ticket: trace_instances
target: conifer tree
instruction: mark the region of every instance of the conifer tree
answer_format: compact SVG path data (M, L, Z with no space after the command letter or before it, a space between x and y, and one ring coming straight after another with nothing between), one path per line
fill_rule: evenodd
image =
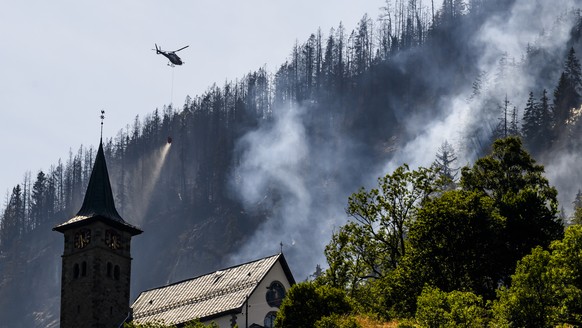
M522 131L524 142L528 149L533 152L537 152L539 144L540 122L539 112L540 106L536 102L533 92L530 92L524 111L522 129Z
M576 106L579 101L580 96L576 91L572 82L564 71L560 77L558 85L554 91L553 117L554 119L554 131L557 136L561 135L566 132L567 124L570 114L570 109Z
M546 89L543 89L539 104L539 141L540 143L539 148L542 150L547 150L551 145L552 139L552 127L553 121L552 114Z
M24 226L24 209L22 197L22 190L19 184L14 187L10 196L6 207L4 210L0 227L0 245L3 251L13 246L15 241L19 240L25 227Z
M582 224L582 191L579 189L573 202L573 208L574 212L572 216L571 221L573 224Z
M565 136L569 134L568 122L570 119L572 109L579 106L582 98L581 94L582 88L582 74L580 64L576 56L573 48L571 48L567 57L565 64L564 71L561 75L559 80L558 85L554 91L554 130L557 136L563 135Z
M36 180L33 185L32 190L31 218L33 226L37 226L43 219L43 217L46 213L45 195L45 191L47 186L47 181L46 176L42 170L38 172Z
M573 47L571 47L566 60L565 67L565 72L568 77L572 83L575 89L579 92L582 88L582 71L580 63L576 56L575 51Z
M518 110L517 106L513 106L511 113L511 119L509 123L508 132L509 136L520 136L519 126L518 119Z
M454 164L457 160L457 156L453 147L446 139L438 150L434 164L439 171L439 175L447 181L447 187L454 188L456 179L458 174L459 168L454 166Z

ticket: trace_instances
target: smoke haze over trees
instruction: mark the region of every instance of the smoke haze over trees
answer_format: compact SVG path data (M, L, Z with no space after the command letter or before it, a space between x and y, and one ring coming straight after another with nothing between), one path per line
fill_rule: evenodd
M582 51L582 24L579 1L486 0L427 2L397 0L388 2L379 12L363 16L354 30L347 30L341 23L328 31L315 31L302 42L290 43L290 56L274 73L261 68L235 80L210 86L204 94L187 98L181 107L166 106L134 121L112 138L106 138L104 146L117 207L123 218L146 232L133 240L132 299L143 290L279 251L280 241L296 279L303 280L325 261L323 251L334 230L346 223L347 196L406 163L413 167L428 166L437 159L453 171L487 153L495 137L520 136L528 150L545 166L548 180L559 189L558 200L569 216L582 184L582 176L574 164L580 162L582 76L578 59ZM50 229L73 216L81 205L96 151L92 146L82 146L46 170L25 173L22 182L7 193L0 220L0 326L57 326L58 316L62 237ZM163 163L161 152L169 135L173 141Z

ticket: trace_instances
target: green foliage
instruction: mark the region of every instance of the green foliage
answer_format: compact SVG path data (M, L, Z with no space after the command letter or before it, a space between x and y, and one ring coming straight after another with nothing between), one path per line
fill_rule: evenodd
M575 225L568 228L563 239L552 243L549 251L544 250L540 247L535 248L531 253L523 258L518 264L510 286L499 291L499 299L494 303L493 310L495 323L499 326L553 327L560 324L582 325L582 226Z
M574 224L578 224L578 225L582 224L582 207L577 207L574 212L571 223L572 222Z
M576 225L568 228L563 239L552 244L550 248L552 252L548 269L548 275L551 280L555 293L555 297L558 301L558 317L560 322L582 325L582 225Z
M432 169L409 170L406 164L380 180L378 188L367 191L363 189L349 197L348 213L354 220L340 228L326 248L326 254L330 267L318 282L345 289L357 303L359 311L377 314L385 318L416 316L428 326L484 326L487 314L482 301L496 297L496 288L508 282L518 260L537 246L546 247L563 235L563 226L557 215L557 192L543 175L544 170L523 148L519 138L507 138L494 142L491 154L476 161L473 167L463 167L459 190L442 191L438 174ZM562 292L571 302L561 308L576 308L577 290L568 287ZM498 314L512 303L504 301L506 305L497 305ZM535 302L529 302L528 306L535 307ZM422 290L427 285L434 288Z
M421 263L415 261L412 256L405 256L396 270L394 270L388 277L377 283L382 286L378 288L384 291L383 296L381 300L384 310L377 313L386 318L408 318L414 316L416 309L416 303L417 297L421 294L426 278L421 267Z
M393 317L413 316L416 311L417 299L426 284L432 285L446 291L461 290L471 290L481 294L489 294L491 298L495 295L496 282L499 278L496 262L497 252L501 247L494 244L503 224L503 218L499 216L492 200L479 193L459 190L445 192L439 197L427 201L419 211L416 221L410 228L409 243L409 251L396 270L383 283L385 299L384 304L388 311L384 316Z
M329 316L323 317L315 323L314 327L317 328L361 328L362 326L357 322L355 318L351 316L339 315L334 313Z
M219 328L219 326L214 322L212 322L208 324L207 325L202 323L197 320L195 320L186 324L183 328L204 328L208 327L213 328Z
M495 141L491 154L477 160L472 168L466 166L462 170L461 185L464 190L475 191L492 198L500 215L506 219L502 233L498 237L498 242L506 246L499 254L499 271L504 281L513 271L517 261L530 252L532 248L539 245L546 247L554 240L562 238L563 232L563 225L557 216L557 192L555 188L550 186L548 180L543 176L544 170L543 166L536 164L535 160L523 149L520 139L511 137Z
M499 292L499 300L494 303L493 310L496 324L502 327L508 326L529 327L551 327L555 319L555 314L552 309L555 305L553 296L551 290L551 285L546 273L546 269L549 262L549 253L540 247L536 247L531 254L525 257L520 261L512 278L512 285L508 288L502 288Z
M275 322L275 327L281 328L308 327L313 327L316 322L322 318L333 314L342 315L352 312L352 307L345 294L342 290L328 286L319 286L310 282L304 282L292 286L282 303Z
M423 289L422 293L418 298L416 317L417 322L423 327L481 327L485 326L487 316L488 312L484 306L482 297L470 292L453 291L448 293L444 292L437 288L428 286Z
M425 198L415 210L414 220L409 225L406 253L399 261L397 267L366 286L380 295L382 306L379 313L385 317L409 317L416 312L417 299L426 283L447 292L456 290L471 291L487 299L494 299L498 285L508 281L517 261L537 245L548 246L552 240L559 239L563 231L563 226L557 216L556 191L543 176L543 167L537 164L522 147L518 138L508 138L495 142L491 155L479 159L473 167L463 167L461 182L463 190L448 191L432 198ZM350 235L337 234L347 240L355 239ZM377 310L368 306L368 310Z
M574 212L571 218L571 223L574 224L582 224L582 191L578 189L578 191L573 202L573 206Z
M415 266L413 270L424 279L421 283L430 283L446 291L459 290L471 290L483 295L495 296L496 283L500 278L497 260L502 245L497 242L504 223L504 218L500 216L492 199L474 191L458 191L445 192L441 197L430 200L420 210L415 224L411 227L409 239L411 250L409 254Z
M405 237L408 232L408 228L421 202L437 189L437 180L438 176L434 170L423 168L411 171L407 165L403 165L390 174L378 179L378 188L374 188L369 191L362 189L349 197L347 212L353 219L332 236L332 240L325 249L325 254L330 266L326 273L327 280L333 287L357 289L362 282L372 279L381 278L387 273L396 268L400 260L405 254Z

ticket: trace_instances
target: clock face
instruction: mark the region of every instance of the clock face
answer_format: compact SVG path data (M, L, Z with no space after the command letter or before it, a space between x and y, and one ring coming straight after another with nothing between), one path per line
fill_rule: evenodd
M282 301L286 294L286 291L284 286L278 281L273 281L269 287L267 287L268 291L267 290L266 297L267 303L272 307L280 307Z
M87 229L82 229L75 234L74 240L74 244L75 248L81 249L85 247L90 243L91 239L91 230Z
M121 237L118 233L113 230L106 230L105 237L105 242L108 247L112 249L116 250L121 248Z

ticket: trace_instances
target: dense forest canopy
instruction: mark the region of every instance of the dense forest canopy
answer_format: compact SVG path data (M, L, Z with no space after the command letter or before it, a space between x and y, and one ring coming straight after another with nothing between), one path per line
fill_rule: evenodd
M282 246L297 280L303 280L325 261L323 250L339 227L346 223L346 201L351 193L407 163L413 168L429 165L436 160L448 175L450 189L457 188L459 167L489 153L494 139L518 135L528 151L543 164L549 181L558 188L556 215L569 216L578 208L582 176L573 169L580 156L582 75L578 58L581 52L582 19L576 1L561 2L514 0L427 1L387 1L376 18L366 14L350 32L341 23L326 33L319 30L291 46L289 58L273 73L262 67L224 85L212 84L204 94L187 98L181 107L165 106L144 117L137 117L115 136L105 140L105 150L117 207L123 218L146 231L134 240L132 293L189 277L264 254L277 253ZM11 325L58 324L61 238L50 229L74 215L80 206L95 154L93 146L80 146L67 157L40 172L27 173L6 197L0 220L0 320ZM401 240L393 251L392 267L406 251ZM471 202L471 193L448 196L463 205ZM461 185L475 187L483 179L475 173L472 183L465 174ZM490 215L491 206L485 202L479 215ZM504 278L510 274L514 264L505 262ZM168 135L174 140L165 153ZM348 207L348 215L358 214Z

